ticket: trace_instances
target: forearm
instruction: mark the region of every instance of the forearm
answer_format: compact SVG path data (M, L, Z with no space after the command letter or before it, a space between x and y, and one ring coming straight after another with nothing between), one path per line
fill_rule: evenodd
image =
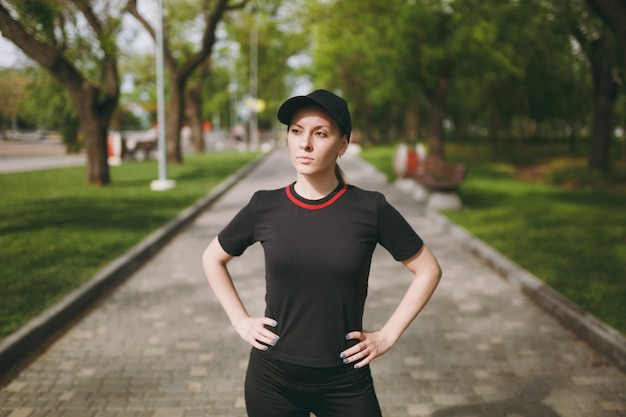
M418 315L429 301L437 286L441 277L442 273L440 266L428 247L424 246L417 255L403 263L413 274L414 278L404 296L394 312L387 322L381 330L394 344Z
M417 276L414 278L407 291L392 315L380 331L386 335L394 345L397 341L419 314L428 302L435 290L439 281L439 275L430 274L432 275L423 277Z

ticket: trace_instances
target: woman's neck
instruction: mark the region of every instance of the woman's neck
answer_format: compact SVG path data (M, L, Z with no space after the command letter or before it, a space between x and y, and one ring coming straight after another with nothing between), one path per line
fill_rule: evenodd
M334 176L327 178L313 178L306 176L298 175L294 188L298 195L309 200L318 200L323 198L330 194L334 190L336 189L339 184L339 180Z

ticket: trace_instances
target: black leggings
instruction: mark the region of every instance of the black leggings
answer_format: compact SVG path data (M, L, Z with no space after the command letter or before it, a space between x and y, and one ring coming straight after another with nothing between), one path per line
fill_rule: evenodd
M375 393L369 365L357 370L350 366L344 366L329 368L316 368L293 365L272 358L258 350L252 349L245 382L245 395L248 417L309 417L311 411L318 417L382 417L381 410Z

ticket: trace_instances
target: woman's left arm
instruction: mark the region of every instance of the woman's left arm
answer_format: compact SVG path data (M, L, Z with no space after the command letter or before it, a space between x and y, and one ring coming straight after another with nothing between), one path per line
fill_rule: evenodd
M428 247L424 245L418 253L402 263L411 271L414 277L407 291L392 315L383 327L377 332L354 331L347 334L346 339L356 339L360 342L340 354L345 363L355 363L355 368L363 367L379 356L387 352L399 339L404 332L425 306L434 292L441 278L442 272L438 262Z

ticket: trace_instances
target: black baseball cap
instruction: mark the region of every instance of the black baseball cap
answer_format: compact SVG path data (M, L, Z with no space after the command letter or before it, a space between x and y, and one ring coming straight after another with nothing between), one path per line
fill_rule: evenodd
M333 93L323 89L318 89L305 96L295 96L285 101L278 110L278 120L285 125L289 125L294 114L301 108L309 106L320 107L330 114L337 122L346 135L349 141L352 128L351 122L351 118L347 103L344 99L338 96Z

